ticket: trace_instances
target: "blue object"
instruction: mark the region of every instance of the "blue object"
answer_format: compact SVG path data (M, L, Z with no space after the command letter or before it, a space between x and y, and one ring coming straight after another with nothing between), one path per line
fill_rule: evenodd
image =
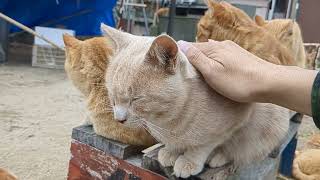
M279 170L280 174L281 174L287 177L292 177L292 170L293 162L295 154L295 152L297 144L297 134L295 134L295 135L287 146L284 150L281 157L280 165Z
M68 29L76 30L76 35L88 36L101 35L100 28L100 23L102 22L110 26L114 27L115 23L112 10L116 4L116 0L27 0L23 1L19 0L0 0L0 11L8 16L29 27L39 26L54 27L62 27ZM22 31L18 27L12 26L9 32L15 32Z

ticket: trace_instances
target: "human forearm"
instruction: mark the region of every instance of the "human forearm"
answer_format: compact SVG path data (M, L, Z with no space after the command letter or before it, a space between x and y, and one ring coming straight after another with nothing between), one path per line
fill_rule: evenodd
M309 115L312 115L311 108L311 96L312 86L315 78L317 74L317 71L310 70L306 70L298 67L288 66L281 66L275 65L268 69L265 73L265 88L263 92L258 99L259 102L266 102L276 104L290 109L299 112Z

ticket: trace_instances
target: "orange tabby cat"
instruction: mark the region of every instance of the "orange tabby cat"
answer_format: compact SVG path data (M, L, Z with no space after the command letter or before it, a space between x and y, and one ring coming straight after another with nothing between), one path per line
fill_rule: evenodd
M311 148L300 152L296 151L296 156L293 163L293 177L299 180L320 180L320 134L315 134L317 135L312 136L307 144L307 148Z
M280 42L290 50L294 57L296 62L297 62L297 65L303 68L305 67L306 59L305 51L302 37L301 32L299 25L295 21L288 19L278 19L267 21L266 21L260 16L256 16L255 19L256 23L260 26L264 28L270 33L276 37Z
M202 42L208 41L208 39L212 39L218 41L229 40L233 41L245 49L263 59L276 64L291 65L295 65L294 59L287 48L282 45L277 39L255 23L246 13L239 9L225 2L218 3L212 0L208 0L208 9L204 16L200 20L198 24L197 41Z
M17 180L17 177L10 173L6 170L2 168L0 168L0 180Z
M112 53L112 51L107 43L105 38L101 37L94 38L83 41L81 41L69 35L64 35L64 42L66 46L66 55L65 70L75 86L82 92L87 99L87 107L90 111L94 129L96 133L105 137L123 142L129 144L149 146L155 143L155 140L143 129L127 127L113 119L113 113L108 97L107 90L105 86L105 74L108 63L109 57Z

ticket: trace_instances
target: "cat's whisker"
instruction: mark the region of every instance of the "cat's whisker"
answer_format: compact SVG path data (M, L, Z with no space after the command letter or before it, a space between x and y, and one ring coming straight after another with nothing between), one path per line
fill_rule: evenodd
M152 130L152 132L153 132L161 136L162 137L170 138L175 140L179 139L177 140L182 140L191 142L195 142L197 140L194 138L190 139L177 136L176 133L175 133L171 131L160 127L150 122L146 121L142 119L141 119L145 124L146 126Z

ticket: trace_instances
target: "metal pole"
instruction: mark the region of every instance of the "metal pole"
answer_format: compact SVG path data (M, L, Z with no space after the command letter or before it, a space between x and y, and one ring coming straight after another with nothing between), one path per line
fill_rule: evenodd
M146 13L146 10L144 6L143 8L142 6L144 19L145 27L145 35L149 36L148 20ZM144 0L142 0L143 5L144 4Z
M0 18L1 18L15 25L29 33L37 37L38 37L51 45L64 51L66 50L64 48L57 45L48 39L39 34L38 34L33 30L26 26L22 24L7 16L0 12Z
M168 26L167 33L170 37L171 36L173 35L173 31L174 19L176 12L176 0L171 0L171 2L169 11L169 15Z
M273 18L275 9L276 1L277 0L272 0L272 4L270 12L269 10L268 20L271 20Z
M291 11L292 9L292 0L289 0L288 3L286 15L286 18L290 18Z

